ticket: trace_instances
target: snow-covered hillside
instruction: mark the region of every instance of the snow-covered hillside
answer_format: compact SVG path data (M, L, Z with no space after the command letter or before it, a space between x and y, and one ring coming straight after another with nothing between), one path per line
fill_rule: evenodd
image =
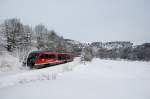
M93 42L92 41L91 46L96 46L94 47L100 48L113 49L123 48L127 48L132 47L133 43L129 42L121 41L116 41L112 42Z
M120 60L116 61L110 60L106 60L94 59L91 63L81 64L80 64L78 59L75 59L75 61L69 63L56 66L37 70L26 71L13 74L9 75L1 75L0 78L0 98L3 99L150 99L150 64L149 62L129 61L124 61Z

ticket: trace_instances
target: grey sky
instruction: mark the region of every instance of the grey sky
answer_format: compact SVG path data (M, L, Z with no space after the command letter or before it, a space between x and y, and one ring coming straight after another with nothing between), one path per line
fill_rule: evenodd
M20 18L23 23L26 24L33 26L40 23L46 25L49 30L53 29L60 35L64 36L64 38L70 38L75 40L91 42L92 41L117 41L121 40L126 41L131 41L135 43L137 43L150 42L150 0L0 0L0 20L2 20L15 17Z

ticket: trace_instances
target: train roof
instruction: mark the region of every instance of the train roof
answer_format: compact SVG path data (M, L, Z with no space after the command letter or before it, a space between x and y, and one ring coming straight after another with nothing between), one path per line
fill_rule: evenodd
M67 54L72 55L72 53L64 52L65 53L51 51L33 51L30 53L37 53L41 54L39 53L44 54Z
M56 52L46 51L42 51L39 53L44 54L59 54Z

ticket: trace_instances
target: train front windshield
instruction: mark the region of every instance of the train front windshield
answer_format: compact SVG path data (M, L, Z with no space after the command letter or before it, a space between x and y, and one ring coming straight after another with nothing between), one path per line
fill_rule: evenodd
M28 59L34 59L35 61L35 59L38 54L39 53L30 53L28 57Z
M36 57L38 56L38 52L33 52L29 54L27 61L27 65L29 65L29 67L32 63L32 66L35 62Z

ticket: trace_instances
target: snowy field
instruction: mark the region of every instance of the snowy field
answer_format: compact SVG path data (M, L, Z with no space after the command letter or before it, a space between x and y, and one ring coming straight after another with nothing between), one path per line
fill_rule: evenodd
M128 61L116 60L118 61L108 60L94 59L91 63L81 64L79 63L79 59L75 59L75 61L69 63L56 66L52 67L45 68L37 70L24 70L12 72L1 72L0 75L0 99L150 99L150 62Z

